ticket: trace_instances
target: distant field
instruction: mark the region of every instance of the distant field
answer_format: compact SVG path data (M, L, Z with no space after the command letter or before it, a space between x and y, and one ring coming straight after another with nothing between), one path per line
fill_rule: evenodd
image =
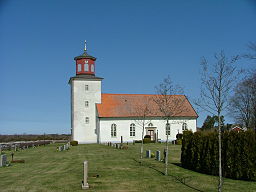
M33 149L28 149L23 151L15 152L14 159L24 159L26 164L14 164L10 167L0 168L0 191L22 191L26 192L55 191L61 192L70 191L81 191L81 183L83 176L83 160L89 160L89 175L88 182L91 188L86 191L127 191L131 192L136 191L151 191L162 192L171 191L175 192L204 191L206 192L217 191L217 186L218 178L213 176L205 175L181 168L177 165L180 161L180 146L170 145L170 149L169 156L171 160L169 167L169 176L165 176L161 173L164 171L164 164L153 159L144 159L140 164L139 155L139 150L140 144L130 145L128 150L121 150L102 145L93 144L89 145L81 145L71 148L69 151L57 152L55 148L61 144L52 144L47 146L43 146ZM224 192L234 192L238 191L245 192L251 192L256 191L256 182L250 182L227 179L224 179ZM164 144L146 144L144 149L159 150L163 151ZM9 161L11 159L10 152L7 152ZM98 173L99 177L95 177Z

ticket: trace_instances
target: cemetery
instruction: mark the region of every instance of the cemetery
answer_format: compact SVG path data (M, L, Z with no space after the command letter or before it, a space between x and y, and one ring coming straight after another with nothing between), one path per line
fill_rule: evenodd
M180 164L181 150L181 145L169 145L169 172L168 176L164 176L164 163L163 163L165 143L150 143L144 145L143 159L140 159L140 144L134 143L110 143L92 144L72 146L68 143L58 143L22 150L15 151L14 149L2 151L1 160L0 165L10 162L10 166L0 166L0 185L0 191L185 191L216 191L216 187L218 182L218 177L199 173L191 170L182 168ZM223 191L252 191L256 189L256 182L253 182L224 178L225 185ZM11 163L13 153L13 160L24 160L26 163ZM58 148L62 148L61 152Z

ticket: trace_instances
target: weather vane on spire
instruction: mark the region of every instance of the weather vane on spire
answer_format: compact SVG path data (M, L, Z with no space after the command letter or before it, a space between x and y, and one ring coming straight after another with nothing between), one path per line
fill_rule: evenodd
M87 48L86 41L85 39L84 51L87 51Z

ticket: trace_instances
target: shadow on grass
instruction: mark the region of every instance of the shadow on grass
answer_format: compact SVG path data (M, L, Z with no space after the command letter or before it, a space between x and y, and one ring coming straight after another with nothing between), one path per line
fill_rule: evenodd
M189 188L194 190L196 191L203 192L203 191L187 184L186 181L186 180L191 178L190 176L188 177L181 177L169 174L167 175L173 178L177 181ZM156 171L162 175L164 175L166 174L162 171L161 171L154 167L155 166L150 165L150 163L144 162L142 163L141 161L137 160L134 158L132 159L140 165L151 169L152 169ZM177 166L181 167L181 164L179 163L171 163Z

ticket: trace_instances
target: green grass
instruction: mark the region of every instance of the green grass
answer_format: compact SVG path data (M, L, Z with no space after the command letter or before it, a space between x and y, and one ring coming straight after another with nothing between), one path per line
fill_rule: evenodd
M139 155L139 150L140 144L130 145L128 150L119 150L107 146L94 144L88 145L81 145L73 147L69 151L57 152L55 147L60 144L53 144L45 147L43 146L33 149L28 149L23 151L15 152L14 159L25 159L25 164L13 164L9 167L0 168L0 191L22 191L26 192L55 191L61 192L70 191L81 191L81 182L83 178L83 160L89 160L89 175L88 182L91 188L87 191L127 191L131 192L136 191L148 191L161 192L172 191L176 192L202 191L209 192L217 190L218 177L211 176L194 172L182 168L177 165L180 161L180 146L170 145L169 158L170 156L169 173L168 177L163 175L164 169L164 163L155 161L154 159L144 159L140 162ZM238 191L249 192L256 191L256 182L251 182L227 179L225 177L224 182L223 191ZM159 150L163 151L164 144L144 144L144 150L151 149L152 151ZM10 152L7 152L8 160L11 160ZM95 177L98 173L99 177Z

